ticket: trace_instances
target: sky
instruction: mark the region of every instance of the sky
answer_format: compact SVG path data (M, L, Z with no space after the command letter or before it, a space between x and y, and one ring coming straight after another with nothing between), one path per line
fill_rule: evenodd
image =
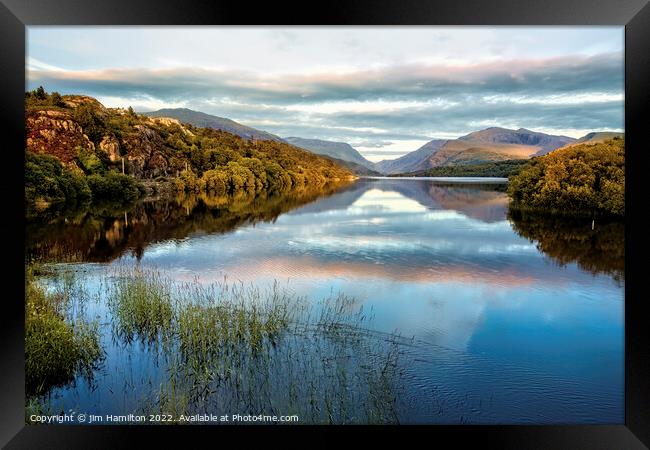
M28 90L42 85L47 91L94 96L107 107L133 107L138 113L169 107L184 107L223 117L285 137L293 136L347 142L371 161L396 158L420 147L431 139L451 139L492 126L527 129L578 138L592 131L624 131L624 27L152 27L28 26L27 33L26 77Z

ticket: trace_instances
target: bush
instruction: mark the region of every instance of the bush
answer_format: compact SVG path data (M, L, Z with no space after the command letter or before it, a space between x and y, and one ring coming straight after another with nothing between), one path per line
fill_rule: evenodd
M95 145L98 145L106 132L106 126L104 122L96 113L92 105L88 104L81 104L74 109L72 113L73 118L82 128L84 132Z
M100 158L96 155L94 151L79 148L77 152L77 160L80 166L86 174L105 173L105 168Z
M226 174L220 170L215 169L204 172L202 179L205 184L205 190L215 194L222 195L227 193L228 189L228 178Z
M140 197L143 191L135 179L130 176L120 173L110 172L103 176L96 174L87 177L88 185L91 191L94 199L105 199L116 200L133 201Z
M584 144L563 148L534 159L515 176L510 177L508 191L515 207L578 214L591 214L595 213L618 216L623 216L625 211L625 158L624 139L617 139L595 144Z
M27 205L33 205L38 202L44 202L50 204L76 204L88 201L91 197L91 192L84 177L65 168L57 158L47 155L39 155L26 151L25 158L25 200Z

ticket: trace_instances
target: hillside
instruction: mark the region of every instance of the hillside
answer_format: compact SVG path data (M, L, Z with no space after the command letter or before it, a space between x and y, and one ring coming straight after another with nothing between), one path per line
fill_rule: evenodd
M585 143L564 147L541 157L535 158L516 175L510 178L508 190L514 208L518 209L589 215L600 214L618 216L623 216L625 212L625 139L616 137L607 141L593 144Z
M331 157L320 155L333 161L340 166L346 168L351 172L356 175L367 176L381 176L383 173L370 169L363 165L353 162Z
M576 140L565 136L556 136L532 131L522 128L515 130L492 127L466 135L454 140L444 140L436 139L429 142L417 150L394 160L386 160L376 163L376 167L386 173L391 174L424 171L435 167L469 165L529 158L542 155Z
M447 143L447 140L433 140L416 150L396 159L390 160L383 160L375 164L375 167L382 173L390 174L412 172L429 168L427 161L429 157Z
M613 132L592 132L580 138L574 142L568 145L573 145L585 143L591 144L592 143L600 143L612 139L616 137L621 138L625 137L625 133Z
M132 109L106 108L92 97L48 94L41 89L26 94L26 203L48 207L54 203L67 203L99 196L113 200L128 191L129 200L139 192L136 183L145 179L171 182L176 189L196 192L213 191L219 194L231 194L237 192L284 191L309 185L313 187L353 178L351 172L331 160L280 141L248 140L227 132L181 124L179 120L138 115Z
M338 142L316 139L306 139L298 137L287 137L283 139L289 143L317 154L327 156L341 160L351 162L365 167L366 169L375 170L375 164L362 156L358 151L348 144L343 142Z
M224 118L185 108L165 108L157 111L149 112L143 114L150 117L163 117L172 118L177 120L184 124L189 124L201 128L210 128L227 132L238 136L245 139L283 141L280 137L267 132L243 125L230 119Z
M484 130L474 132L459 138L459 140L490 147L491 144L510 144L520 146L530 146L539 148L536 156L542 155L575 141L573 137L550 135L521 128L517 130L513 130L497 127L491 127Z

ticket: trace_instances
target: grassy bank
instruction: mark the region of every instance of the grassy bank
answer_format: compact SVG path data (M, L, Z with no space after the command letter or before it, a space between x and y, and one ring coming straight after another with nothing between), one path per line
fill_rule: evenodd
M25 363L26 393L28 397L43 394L55 386L67 384L80 374L92 377L92 373L104 354L99 344L97 323L91 323L79 320L70 320L68 314L72 301L72 282L64 282L63 288L51 293L47 292L36 284L34 277L40 270L39 266L31 264L26 268L25 297Z
M293 294L290 289L275 283L265 288L227 282L207 284L173 281L161 273L123 266L102 281L101 296L109 320L99 331L113 343L112 352L119 359L155 361L153 371L139 374L143 389L134 409L143 414L172 414L177 422L179 416L223 411L275 415L298 415L301 423L394 423L399 421L398 407L401 389L401 343L410 342L396 335L377 332L372 329L372 315L356 304L355 299L342 295L334 295L315 303ZM47 396L43 396L29 408L47 410L51 407ZM74 355L79 347L72 338L65 342ZM133 391L134 387L125 383L125 395Z

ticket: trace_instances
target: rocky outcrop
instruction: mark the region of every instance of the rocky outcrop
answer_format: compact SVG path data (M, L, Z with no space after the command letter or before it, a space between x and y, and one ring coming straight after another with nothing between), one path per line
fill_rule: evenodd
M78 95L67 95L63 97L66 106L74 109L82 105L89 105L98 116L102 117L106 117L109 113L108 109L102 105L99 101L94 98L88 96Z
M116 162L121 159L120 144L118 140L112 135L108 135L103 137L102 141L99 144L99 149L106 154L111 162Z
M126 158L129 164L129 170L135 176L140 178L147 177L155 177L167 174L168 164L167 160L162 152L164 144L163 140L155 130L142 125L137 125L134 127L137 132L129 135L122 139L126 152Z
M27 132L26 149L35 153L54 155L66 165L73 164L79 148L90 150L94 150L95 146L84 133L82 128L66 112L57 110L38 110L30 113L26 118Z
M148 117L148 122L155 125L172 126L178 126L186 135L194 136L194 134L190 131L177 119L166 117Z

